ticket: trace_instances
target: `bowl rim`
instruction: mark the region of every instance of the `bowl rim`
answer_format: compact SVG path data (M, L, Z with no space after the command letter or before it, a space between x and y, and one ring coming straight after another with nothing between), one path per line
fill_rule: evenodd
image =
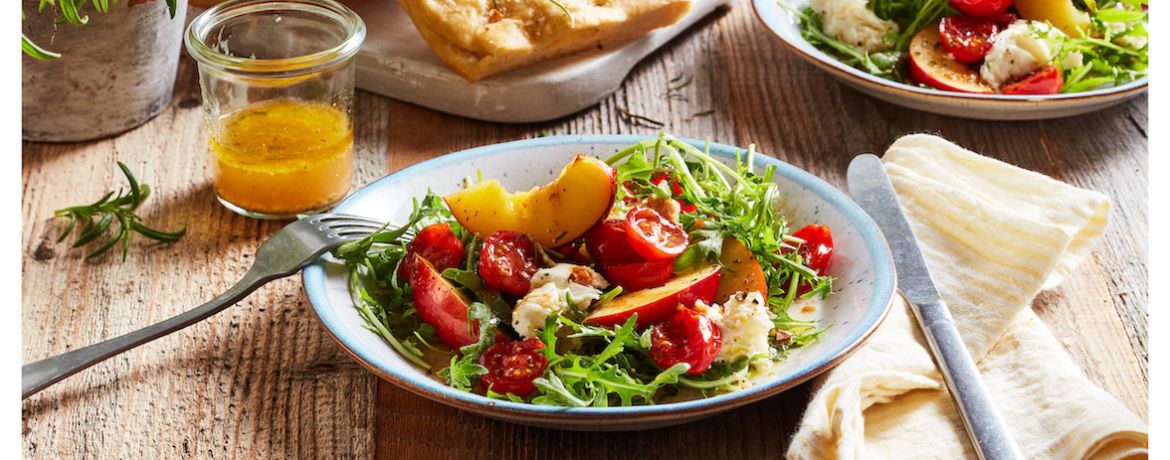
M752 9L757 19L789 50L795 53L806 61L838 77L845 77L853 83L872 88L888 89L934 100L951 99L998 103L1012 106L1052 101L1075 103L1099 98L1110 99L1148 90L1149 76L1118 86L1074 93L1066 93L1051 95L1018 95L962 93L921 87L882 78L862 71L846 64L811 45L801 37L798 43L781 31L778 24L764 16L761 10L767 8L784 9L775 3L779 0L752 0ZM802 44L812 49L811 53L802 48Z
M571 408L498 400L452 388L425 375L411 375L398 372L388 365L380 365L380 360L369 350L362 350L354 335L346 333L337 323L339 319L325 292L326 277L324 262L319 260L305 269L302 277L304 288L319 321L331 337L357 362L379 377L420 396L466 410L515 421L556 420L590 424L615 423L613 415L638 416L640 423L672 419L680 415L697 416L718 412L747 404L789 389L819 375L851 355L880 325L892 307L895 295L896 276L892 255L880 230L868 214L842 192L816 176L790 164L765 155L755 158L756 165L777 165L777 176L794 182L825 200L827 204L840 211L855 227L874 263L874 293L853 333L823 357L797 368L792 377L708 398L650 405ZM569 135L543 137L486 145L443 155L402 169L362 187L337 205L334 212L342 212L372 190L391 186L412 175L441 169L470 160L505 154L517 149L577 144L612 145L618 148L647 139L647 135ZM680 140L702 148L708 145L713 156L731 158L743 148L684 138Z

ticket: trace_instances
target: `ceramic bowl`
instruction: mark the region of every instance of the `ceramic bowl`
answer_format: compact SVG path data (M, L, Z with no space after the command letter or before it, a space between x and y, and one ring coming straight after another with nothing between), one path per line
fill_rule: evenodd
M756 15L786 48L847 85L880 100L918 110L957 117L1000 121L1044 119L1072 116L1097 111L1125 101L1144 93L1148 87L1148 78L1113 87L1078 93L1034 96L987 94L966 94L919 87L880 78L849 66L809 44L800 34L799 20L794 13L783 7L775 0L752 0ZM808 6L808 0L783 0L794 9L802 10Z
M342 267L325 259L307 268L303 276L305 290L323 326L355 360L382 378L421 396L489 417L536 426L584 430L619 430L644 429L677 424L725 411L779 393L824 372L855 350L886 316L895 288L894 267L887 245L875 223L858 206L839 190L805 171L763 155L756 156L755 166L761 171L767 164L779 167L775 180L784 196L783 209L795 225L814 223L831 226L836 246L832 270L836 292L819 308L821 324L831 325L821 339L794 352L768 374L759 376L750 388L705 399L629 407L579 408L550 407L496 400L450 388L434 376L410 364L373 333L366 330L347 292L347 271ZM404 169L360 189L337 206L335 211L402 223L411 211L413 197L423 196L429 188L442 195L461 189L463 177L482 171L484 177L497 178L510 190L525 189L548 182L578 153L602 158L645 138L633 136L557 136L497 144L448 154ZM714 143L709 150L721 160L733 165L738 148Z

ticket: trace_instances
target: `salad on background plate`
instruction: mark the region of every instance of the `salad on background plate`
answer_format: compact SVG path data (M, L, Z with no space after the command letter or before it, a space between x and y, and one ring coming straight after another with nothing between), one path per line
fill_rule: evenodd
M777 0L781 6L793 10L799 19L801 36L816 48L857 69L888 80L947 91L978 94L1035 95L1074 93L1120 86L1146 77L1148 64L1148 0L809 0L807 8L797 11L782 0Z
M604 161L578 154L548 185L510 194L497 180L467 177L465 189L441 197L431 193L417 199L407 224L340 247L333 254L348 267L352 299L366 325L401 356L451 387L501 399L544 405L576 407L628 406L707 397L752 386L752 377L783 360L787 352L816 340L827 328L812 318L820 300L832 295L832 229L814 224L796 228L777 210L781 199L770 164L760 176L752 172L754 152L750 148L731 167L683 141L664 135L625 148Z

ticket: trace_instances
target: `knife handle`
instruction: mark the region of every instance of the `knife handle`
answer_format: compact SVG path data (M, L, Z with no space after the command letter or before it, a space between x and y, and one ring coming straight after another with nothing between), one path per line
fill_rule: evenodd
M968 435L980 459L985 460L1023 459L1022 454L991 400L974 360L969 353L945 303L939 300L930 302L910 303L938 364L950 393L964 420Z

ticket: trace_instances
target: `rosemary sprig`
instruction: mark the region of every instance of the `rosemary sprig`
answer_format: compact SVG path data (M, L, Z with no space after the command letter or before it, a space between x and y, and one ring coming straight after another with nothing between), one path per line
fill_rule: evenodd
M87 260L100 256L121 242L124 261L127 255L131 236L135 232L154 240L167 243L178 241L186 232L186 228L173 232L157 230L142 224L135 210L150 196L150 187L146 184L140 184L126 166L121 162L117 162L129 185L129 191L120 189L116 193L112 191L107 193L94 203L63 208L55 211L55 217L69 218L69 222L57 240L59 242L64 241L80 225L79 235L71 247L77 248L90 243L109 230L114 221L118 221L118 228L113 236L104 242L86 256Z

